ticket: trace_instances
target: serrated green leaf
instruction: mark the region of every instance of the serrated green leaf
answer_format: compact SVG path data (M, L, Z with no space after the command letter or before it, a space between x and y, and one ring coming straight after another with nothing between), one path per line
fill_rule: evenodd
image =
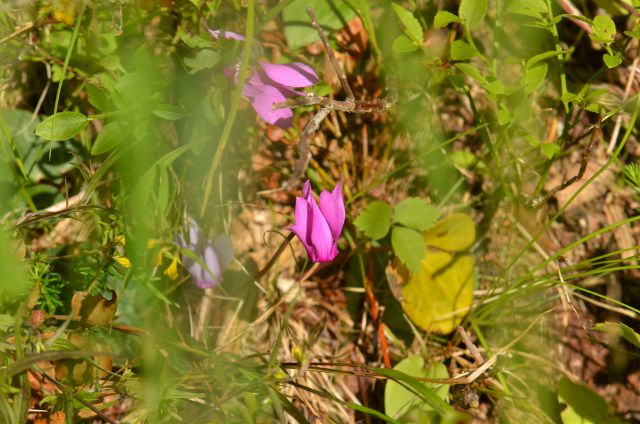
M319 40L317 32L311 25L306 10L308 6L312 5L320 25L326 30L330 32L340 29L348 22L355 17L355 13L346 1L342 0L323 1L295 0L285 8L282 13L282 18L284 25L284 30L288 44L291 49L297 49Z
M487 7L488 5L487 0L462 0L460 5L459 12L459 16L463 19L465 23L469 28L473 28L482 22L487 11Z
M407 267L412 272L417 272L420 268L421 261L425 254L426 250L425 244L421 234L417 231L409 228L394 226L391 235L392 246L396 255Z
M125 125L119 122L113 122L106 124L96 138L91 149L91 155L99 155L112 150L118 146L123 140L126 134L126 129Z
M353 224L368 237L374 240L382 238L388 233L392 220L392 209L387 203L379 201L374 201L368 205L356 219Z
M396 3L391 3L395 13L402 23L405 29L405 32L412 41L417 44L421 45L423 41L423 31L422 27L419 22L412 13Z
M623 323L619 322L617 323L607 322L595 324L594 329L597 331L612 332L620 336L635 346L640 349L640 335L631 328Z
M417 50L418 46L410 39L404 35L399 35L394 41L392 45L392 51L396 54L409 53Z
M189 72L193 74L204 69L212 68L217 65L221 58L221 56L219 52L209 49L203 49L198 52L194 58L185 57L183 60L186 66L189 68Z
M460 18L456 15L450 12L446 11L438 11L434 18L434 27L438 28L443 27L453 22L461 22Z
M422 199L411 197L402 201L395 207L394 214L394 222L419 231L424 231L432 227L441 214L439 210L432 206Z
M35 132L36 135L46 140L53 141L59 141L71 138L80 132L88 125L89 119L84 115L78 112L66 111L50 116L45 119L36 127Z
M461 60L467 60L477 55L478 55L478 51L473 47L466 42L462 40L455 40L451 46L450 52L451 56L451 59L456 61Z
M592 40L598 42L606 44L613 42L616 31L615 23L609 16L603 15L598 15L593 19L592 24L592 28L593 32L589 36Z
M614 54L616 55L611 55L607 53L603 55L603 60L606 66L610 69L612 69L616 67L622 63L622 59L619 53Z
M433 411L433 407L423 400L416 394L394 380L389 380L385 387L385 413L390 416L399 419L406 416L409 412L413 415L424 415L424 413ZM417 379L424 378L438 378L442 379L449 378L448 372L446 366L441 363L433 363L425 367L425 360L420 356L411 356L404 359L394 366L393 370L401 372ZM422 384L443 400L446 399L449 389L449 385L428 383L417 380L418 384Z

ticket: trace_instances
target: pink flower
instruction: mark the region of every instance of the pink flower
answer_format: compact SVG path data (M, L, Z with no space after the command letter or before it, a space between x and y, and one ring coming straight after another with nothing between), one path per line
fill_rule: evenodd
M318 82L319 78L312 68L303 63L295 62L287 64L279 64L263 63L259 66L254 68L252 73L245 83L243 90L243 94L250 99L252 106L258 115L269 124L276 125L282 128L287 128L292 125L293 115L291 108L284 108L273 110L273 104L284 102L287 98L305 94L293 88L308 87ZM208 29L212 36L216 39L222 38L243 41L244 36L229 31L215 30ZM237 82L237 70L231 72Z
M319 207L311 191L310 181L306 181L302 190L303 197L296 197L295 216L295 224L289 229L296 234L303 244L312 262L328 262L334 259L338 254L337 243L345 221L345 208L340 183L337 184L332 192L322 191L319 197Z
M293 97L305 94L292 88L297 87L308 87L319 81L318 75L308 65L297 62L286 64L280 64L262 63L260 67L254 70L252 74L247 80L243 89L243 94L249 98L256 113L266 122L286 129L292 125L293 115L291 108L284 108L273 110L273 104L284 102L289 97Z

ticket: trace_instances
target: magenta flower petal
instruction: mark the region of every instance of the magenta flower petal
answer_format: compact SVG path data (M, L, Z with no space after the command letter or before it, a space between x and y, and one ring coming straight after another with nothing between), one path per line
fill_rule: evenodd
M244 94L251 98L252 105L257 114L266 122L286 129L292 125L293 117L292 109L288 108L273 110L273 104L285 101L286 97L275 87L266 85L259 86L247 85L243 91Z
M217 40L222 36L222 38L235 40L240 41L244 41L245 39L246 38L242 35L231 31L219 30L214 30L208 29L208 30L213 37L213 38Z
M327 262L332 260L338 255L337 247L330 228L325 218L316 203L315 199L311 198L310 202L312 210L311 219L309 223L311 231L311 242L312 246L315 251L315 259L311 259L319 262Z
M340 183L337 183L333 191L332 192L322 191L319 197L319 207L331 230L334 239L337 240L342 230L345 220L345 208Z
M295 215L295 224L288 228L296 234L304 246L307 252L310 257L315 257L315 253L310 243L310 227L308 224L308 219L311 214L310 204L303 198L296 198Z
M311 67L305 64L297 62L286 64L278 64L262 63L261 66L268 78L277 83L290 87L305 87L313 85L319 81L318 77Z

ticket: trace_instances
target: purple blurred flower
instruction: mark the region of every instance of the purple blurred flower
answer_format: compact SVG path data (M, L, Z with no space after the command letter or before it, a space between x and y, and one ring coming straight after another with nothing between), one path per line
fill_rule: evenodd
M244 41L245 39L246 38L242 35L231 31L219 30L214 30L208 29L208 30L213 37L214 37L217 41L222 34L222 38L235 40L240 41Z
M303 197L296 197L295 216L295 224L290 228L299 238L305 247L312 262L328 262L334 259L338 254L337 243L345 221L345 208L340 183L337 183L332 192L322 191L319 197L319 207L311 191L310 181L306 181L302 191Z
M296 87L308 87L319 81L318 75L308 65L297 62L286 64L280 64L262 63L260 67L255 69L246 82L242 93L250 98L252 106L258 115L266 122L286 129L292 125L293 115L291 108L273 109L274 104L283 102L289 97L304 95L304 93L292 89Z
M231 241L228 235L224 234L216 238L213 242L204 238L201 230L197 223L191 218L189 218L189 239L187 242L181 235L178 242L182 247L191 251L202 260L198 262L191 257L183 254L181 259L184 266L193 278L194 284L203 289L211 288L223 281L223 271L229 264L233 258L233 253Z
M246 81L242 93L249 98L256 113L266 122L286 129L292 125L293 115L291 108L273 109L274 104L283 102L288 98L305 94L293 88L308 87L318 82L319 78L312 68L303 63L295 62L287 64L279 64L263 63L259 66L254 68L252 73ZM242 35L227 31L209 29L209 31L216 40L220 37L242 41L244 37ZM237 69L232 74L237 83Z

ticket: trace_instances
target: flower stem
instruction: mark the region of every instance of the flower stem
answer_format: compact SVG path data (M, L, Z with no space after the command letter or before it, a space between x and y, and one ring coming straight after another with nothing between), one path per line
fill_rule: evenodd
M244 84L247 76L252 49L254 30L255 0L248 0L246 29L245 34L245 40L242 55L241 65L238 74L238 79L236 87L232 97L231 108L216 149L214 157L205 180L205 188L200 213L201 217L204 215L212 187L214 174L220 162L223 153L228 141L242 96Z

